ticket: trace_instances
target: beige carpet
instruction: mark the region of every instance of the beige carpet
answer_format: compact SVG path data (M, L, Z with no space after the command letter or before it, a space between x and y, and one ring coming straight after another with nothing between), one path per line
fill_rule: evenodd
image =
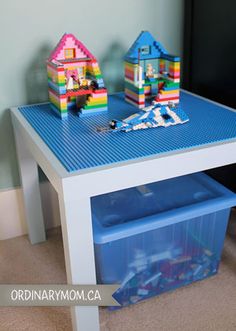
M188 286L115 312L108 312L105 308L100 309L101 331L198 331L206 330L219 331L231 331L236 330L236 236L228 236L226 240L221 265L218 275L208 279ZM0 242L0 283L6 284L11 283L65 283L66 281L63 251L60 228L49 231L47 242L33 246L31 246L26 236ZM68 308L46 307L40 308L36 307L32 308L18 307L20 308L0 308L0 331L71 331L70 312Z

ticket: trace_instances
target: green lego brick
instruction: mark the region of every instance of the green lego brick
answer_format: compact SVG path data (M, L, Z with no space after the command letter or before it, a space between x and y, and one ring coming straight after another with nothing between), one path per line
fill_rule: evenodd
M153 85L155 85L159 83L159 81L157 78L156 80L152 82L153 81L145 80L144 86Z
M57 83L58 86L65 86L65 83Z
M52 102L50 103L54 106L53 107L57 109L59 113L67 113L68 112L67 108L65 109L61 109L54 103Z
M166 87L172 87L175 88L173 87L178 88L180 87L180 83L168 82L166 82Z
M108 106L107 105L107 103L102 104L98 105L99 104L91 106L86 105L82 108L85 109L89 109L100 108Z

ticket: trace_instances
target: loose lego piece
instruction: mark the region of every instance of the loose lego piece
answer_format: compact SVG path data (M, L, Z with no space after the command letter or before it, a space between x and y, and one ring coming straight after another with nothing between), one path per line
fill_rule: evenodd
M156 287L159 280L162 274L161 272L158 273L152 276L148 279L145 281L144 282L144 286L145 286L151 283L153 287Z
M199 245L195 246L195 242L192 242L191 246L189 246L189 254L186 253L181 246L172 246L164 252L149 255L139 249L135 251L133 261L129 264L127 274L124 278L119 289L118 289L114 295L115 299L123 306L129 305L150 297L176 288L207 277L216 273L219 261L214 258L214 254L209 250L205 248L199 250ZM194 252L197 247L196 256ZM111 307L112 310L117 308Z
M77 109L80 116L83 115L92 114L107 110L107 91L105 87L100 69L97 60L81 42L72 34L64 34L63 36L54 50L51 54L47 62L48 81L49 89L49 97L53 110L62 118L67 117L68 109Z

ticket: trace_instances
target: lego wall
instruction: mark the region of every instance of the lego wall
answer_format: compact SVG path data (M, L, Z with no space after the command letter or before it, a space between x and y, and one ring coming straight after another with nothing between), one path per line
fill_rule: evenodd
M39 1L23 0L19 1L10 0L1 2L0 11L0 40L1 44L0 61L1 65L0 86L0 191L20 185L15 152L15 147L10 119L9 107L24 104L42 102L47 100L47 78L45 60L64 32L73 32L98 59L108 91L113 92L123 88L123 64L122 57L138 35L141 30L149 30L165 47L168 51L177 55L181 55L182 49L183 0L121 0L117 1L103 0L99 1L93 0L87 1L75 0L68 1L62 0Z

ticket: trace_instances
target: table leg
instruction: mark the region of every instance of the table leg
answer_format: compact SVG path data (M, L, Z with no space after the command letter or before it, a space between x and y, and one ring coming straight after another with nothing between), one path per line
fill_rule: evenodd
M36 161L34 160L18 130L16 126L14 131L17 150L18 159L24 200L26 221L27 222L29 237L32 244L35 244L46 240L45 229L42 210L41 199L39 185L38 170Z
M92 228L91 212L90 197L83 197L79 198L76 190L73 198L71 198L71 190L73 193L73 188L63 187L63 192L59 193L59 200L61 219L64 249L67 275L67 280L69 284L96 284L96 278L93 241ZM98 307L90 306L77 306L71 308L73 331L99 331L99 314Z

